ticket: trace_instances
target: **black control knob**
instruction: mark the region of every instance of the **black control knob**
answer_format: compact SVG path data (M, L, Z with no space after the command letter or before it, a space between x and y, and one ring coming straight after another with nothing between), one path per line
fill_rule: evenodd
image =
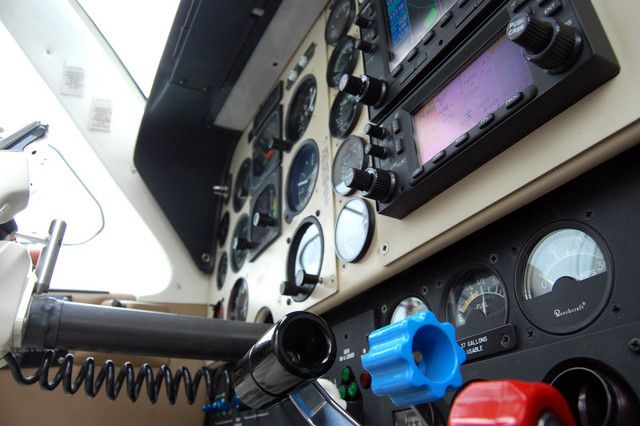
M538 19L526 13L519 13L512 17L507 27L506 32L508 38L525 49L525 58L540 67L551 72L560 72L574 63L581 49L581 38L575 28L552 19Z
M284 151L289 152L291 149L293 145L294 144L290 142L276 137L273 137L269 139L268 145L268 149L274 149L280 151Z
M280 285L280 291L281 295L296 297L297 296L311 294L309 293L313 290L306 286L299 286L294 283L290 281L283 281Z
M363 191L362 195L366 197L377 201L384 202L389 201L395 190L395 175L391 172L381 169L372 167L365 170L373 177L373 183L368 191Z
M379 139L383 139L386 137L387 133L386 129L384 127L375 125L371 123L369 123L364 126L364 133L369 136L375 138Z
M368 191L371 187L373 183L373 177L368 171L352 168L344 174L343 179L343 183L349 188L358 190L363 191Z
M361 15L359 15L354 18L353 23L357 26L364 29L368 29L373 28L375 23L373 20L366 18Z
M271 227L276 226L277 222L274 218L267 214L259 212L255 212L253 216L252 221L254 226L265 227Z
M302 269L296 273L295 280L295 285L299 287L306 285L315 285L320 282L320 278L318 275L308 274Z
M366 154L376 158L383 159L387 158L388 154L388 150L384 147L377 145L371 144L367 144L364 151L365 153Z
M365 87L365 84L362 79L348 74L343 74L339 81L339 90L343 91L350 94L354 96L359 96L363 91Z
M376 49L376 44L372 43L362 40L359 39L355 41L355 47L359 50L365 53L374 53Z
M242 238L234 237L233 241L232 242L232 248L235 250L245 250L255 248L256 244L244 238Z
M339 90L340 90L355 96L356 100L366 105L377 107L381 105L384 100L387 90L387 85L384 81L364 75L359 78L348 74L343 74L338 85Z

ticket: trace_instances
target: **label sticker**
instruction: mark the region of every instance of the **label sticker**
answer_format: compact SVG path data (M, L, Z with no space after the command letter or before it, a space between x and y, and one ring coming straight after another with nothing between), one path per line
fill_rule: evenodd
M90 112L89 123L89 129L99 131L109 132L110 130L112 115L112 101L104 99L93 99Z
M84 93L85 77L84 70L82 67L69 63L65 63L63 71L61 94L72 96L82 97Z

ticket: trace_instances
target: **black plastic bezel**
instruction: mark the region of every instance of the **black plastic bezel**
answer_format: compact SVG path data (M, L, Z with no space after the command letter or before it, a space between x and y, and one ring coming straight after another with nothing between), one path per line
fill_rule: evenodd
M255 145L261 136L262 132L264 132L268 124L275 115L278 123L278 128L277 137L282 139L283 128L282 124L283 108L279 103L278 106L271 111L263 121L260 128L257 131L252 143L252 149L251 180L252 196L254 196L255 192L254 190L260 186L265 179L267 179L273 170L280 166L282 157L282 153L278 150L272 149L272 156L261 175L258 176L254 175L253 164L253 158Z
M351 134L358 122L359 122L362 110L362 104L356 101L355 97L345 92L340 91L334 99L330 109L329 120L329 128L331 136L341 139L346 137ZM339 104L343 97L352 99L354 111L353 118L347 127L344 131L338 131L336 124L336 118L338 115Z
M232 311L233 311L232 307L235 307L235 300L240 287L244 287L246 291L247 295L247 310L248 312L249 300L249 287L247 281L243 278L238 278L235 282L233 287L230 293L228 305L227 307L227 311L226 315L228 320L242 321L246 321L246 317L241 319L237 318L232 318Z
M307 74L299 81L287 105L287 111L284 124L285 135L287 140L292 144L294 144L301 140L308 129L308 126L314 118L315 110L315 103L317 99L318 87L316 77L312 74ZM316 91L316 99L314 99L314 112L309 119L309 122L302 133L295 138L292 137L290 128L291 124L290 123L292 119L291 114L291 108L293 103L300 94L301 88L309 82L311 82Z
M354 0L335 0L330 7L331 11L327 20L325 31L325 40L327 44L333 45L339 40L347 34L351 26L356 13L356 5ZM347 20L347 24L345 28L343 28L339 36L334 39L329 37L327 33L327 30L331 21L336 4L342 2L349 2L350 6L349 16Z
M246 158L241 164L236 175L236 179L233 187L233 191L234 191L232 196L233 200L233 206L234 212L238 213L244 206L250 195L251 189L252 163L251 158ZM238 187L242 173L245 169L249 176L249 186L247 189L248 195L242 199L237 197Z
M281 187L281 168L277 167L268 177L264 179L262 185L256 189L255 194L252 198L251 206L250 227L249 237L253 243L258 244L249 250L249 261L254 261L271 243L277 239L281 231L282 202ZM277 212L276 217L271 216L276 221L276 225L268 228L268 231L263 239L259 242L253 240L253 231L254 227L253 220L256 204L260 196L269 186L274 186L277 200Z
M247 233L244 237L248 240L250 236L250 232L251 224L250 220L247 214L242 214L238 219L235 225L233 235L233 239L235 239L240 228L240 224L244 221L247 221ZM247 251L249 250L244 250L244 254L242 259L239 265L236 265L233 254L236 250L231 247L230 252L230 262L232 270L236 273L240 271L244 265L248 254ZM231 244L234 244L232 239Z

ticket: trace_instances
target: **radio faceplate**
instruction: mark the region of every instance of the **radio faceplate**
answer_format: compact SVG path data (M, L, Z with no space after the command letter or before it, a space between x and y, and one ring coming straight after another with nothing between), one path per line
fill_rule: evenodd
M591 4L587 1L573 2L565 1L550 11L549 6L557 1L513 0L501 9L389 115L380 124L384 138L371 137L371 144L384 148L384 155L380 155L372 161L380 173L391 174L395 183L384 200L378 200L378 212L396 218L402 218L443 191L619 73L619 66ZM539 42L548 36L548 44ZM529 49L522 49L516 43Z
M503 4L506 0L467 0L419 1L414 5L407 5L406 1L388 0L372 0L364 5L355 21L360 27L361 38L365 45L375 47L363 50L365 74L372 78L385 82L387 90L379 105L369 107L371 121L376 122L398 104L402 97L406 95L410 88L430 73L448 56L494 12Z

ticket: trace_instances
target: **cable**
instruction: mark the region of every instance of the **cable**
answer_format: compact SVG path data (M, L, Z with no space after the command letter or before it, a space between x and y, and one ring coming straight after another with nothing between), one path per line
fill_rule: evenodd
M207 393L207 397L209 404L215 400L214 386L222 377L225 387L225 397L231 397L233 392L230 375L219 369L212 375L210 370L205 367L200 368L192 379L190 371L185 367L178 369L174 376L169 367L162 365L154 377L153 369L146 363L141 366L136 376L134 372L134 368L129 362L125 362L116 377L114 363L110 360L106 361L95 377L95 360L91 357L86 358L77 376L73 380L73 362L75 357L71 354L67 354L54 377L49 382L49 370L55 357L55 352L51 350L46 350L40 366L32 376L24 377L14 355L9 353L3 358L7 363L13 377L16 382L23 385L31 385L38 382L43 390L53 391L62 381L64 392L73 396L84 384L85 395L93 399L105 383L107 397L111 400L115 400L119 395L123 385L126 380L126 393L130 402L136 402L145 382L147 395L150 403L155 404L160 393L160 389L164 380L168 400L171 405L175 404L181 381L184 382L187 401L190 406L194 403L200 383L204 377Z
M99 211L101 224L99 228L92 236L85 240L80 242L68 243L63 243L62 246L77 246L88 243L95 238L104 230L105 226L105 217L104 212L102 206L95 196L82 180L61 152L55 147L51 144L47 144L61 159L77 180L97 205Z

